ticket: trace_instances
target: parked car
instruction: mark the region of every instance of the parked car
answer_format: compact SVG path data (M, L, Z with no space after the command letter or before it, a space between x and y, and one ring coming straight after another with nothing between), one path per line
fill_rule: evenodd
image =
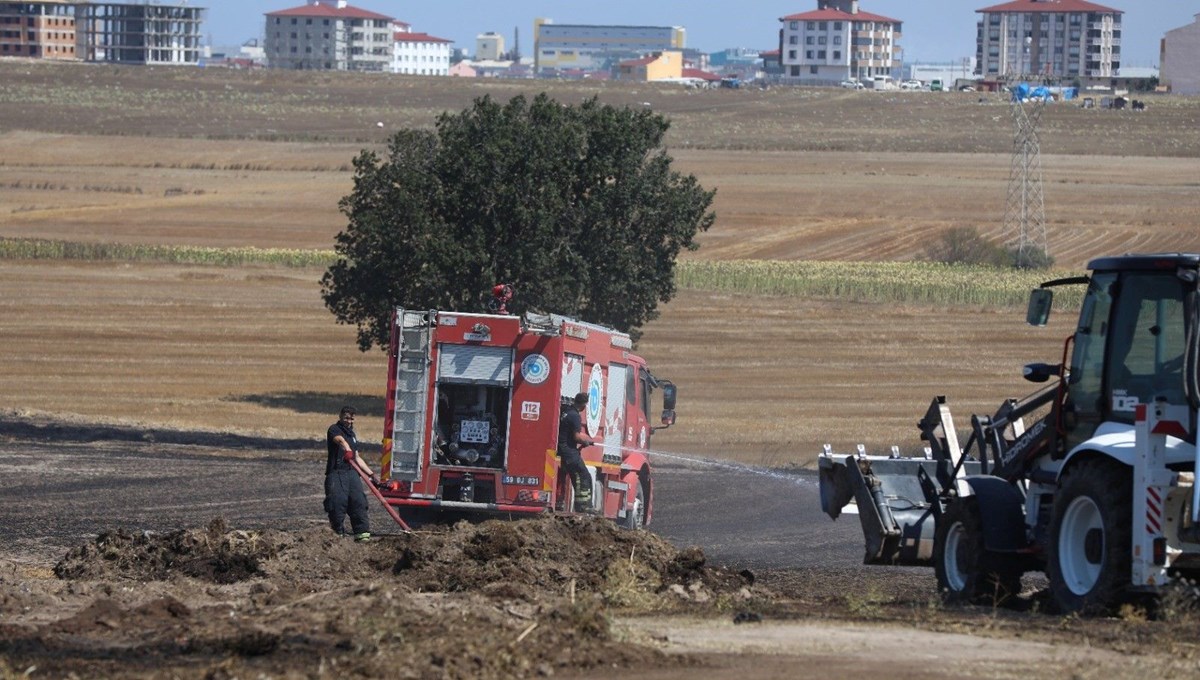
M935 79L930 81L930 90L937 92L944 91L943 81L939 79Z
M904 90L920 90L924 87L922 82L918 80L906 80L901 83L900 87Z
M840 82L840 87L848 89L853 89L860 90L864 89L864 85L860 82L856 80L852 79L848 79Z

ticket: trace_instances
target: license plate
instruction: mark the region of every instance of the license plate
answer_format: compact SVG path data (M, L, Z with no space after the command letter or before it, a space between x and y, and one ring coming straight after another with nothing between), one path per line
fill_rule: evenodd
M469 443L484 444L489 443L490 423L486 421L465 420L460 422L459 442Z

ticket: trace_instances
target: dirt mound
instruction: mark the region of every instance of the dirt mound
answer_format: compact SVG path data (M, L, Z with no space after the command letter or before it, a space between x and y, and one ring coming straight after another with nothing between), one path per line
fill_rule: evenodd
M164 580L178 574L217 583L233 583L261 574L261 563L277 554L271 539L258 532L229 531L222 519L214 519L205 530L179 530L164 534L113 531L101 533L93 543L72 550L54 567L55 574L62 579L83 579L120 578L138 580Z
M705 603L716 598L752 599L752 575L707 567L703 552L699 548L678 549L652 533L627 531L601 519L549 517L517 521L464 522L408 534L378 537L372 543L358 544L319 528L295 532L229 530L219 518L205 528L162 533L104 532L91 544L74 549L55 566L55 574L63 580L167 580L183 576L226 585L258 577L288 589L297 584L324 581L380 580L421 593L470 593L516 601L535 602L572 593L602 595L608 605L661 608L677 602Z
M49 675L215 678L331 674L341 677L494 678L549 676L563 671L645 669L679 664L679 660L616 636L610 629L611 614L675 611L749 612L769 597L747 574L709 567L699 548L679 550L650 532L621 530L609 521L593 518L545 517L518 521L466 522L357 543L323 529L246 531L229 529L219 518L204 528L163 533L111 531L68 553L39 585L9 602L16 612L36 601L54 605L55 617L19 617L1 629L0 658L14 661L14 668L34 665Z

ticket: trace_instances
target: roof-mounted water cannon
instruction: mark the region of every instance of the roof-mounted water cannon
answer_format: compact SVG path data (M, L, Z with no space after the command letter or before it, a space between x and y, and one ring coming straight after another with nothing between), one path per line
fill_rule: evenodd
M512 300L515 292L511 285L505 284L496 284L492 290L492 299L489 304L490 311L497 314L506 315L510 313L507 307Z

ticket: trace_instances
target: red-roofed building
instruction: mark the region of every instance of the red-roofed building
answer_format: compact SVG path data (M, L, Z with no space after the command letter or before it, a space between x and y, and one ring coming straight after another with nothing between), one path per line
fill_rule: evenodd
M324 70L389 71L393 55L393 18L388 16L349 5L345 0L309 0L307 5L266 13L265 48L268 65L273 68Z
M1121 58L1122 11L1086 0L1016 0L976 10L982 17L977 26L977 61L976 74L989 80L1043 77L1078 78L1084 82L1117 77L1119 73Z
M393 73L416 75L450 75L450 66L451 46L453 41L419 32L405 31L397 31L394 35L394 49L391 69Z
M897 42L902 32L902 21L860 9L858 0L818 0L816 10L780 17L780 62L785 77L816 83L835 83L850 78L869 80L876 76L891 76L901 59L902 49Z

